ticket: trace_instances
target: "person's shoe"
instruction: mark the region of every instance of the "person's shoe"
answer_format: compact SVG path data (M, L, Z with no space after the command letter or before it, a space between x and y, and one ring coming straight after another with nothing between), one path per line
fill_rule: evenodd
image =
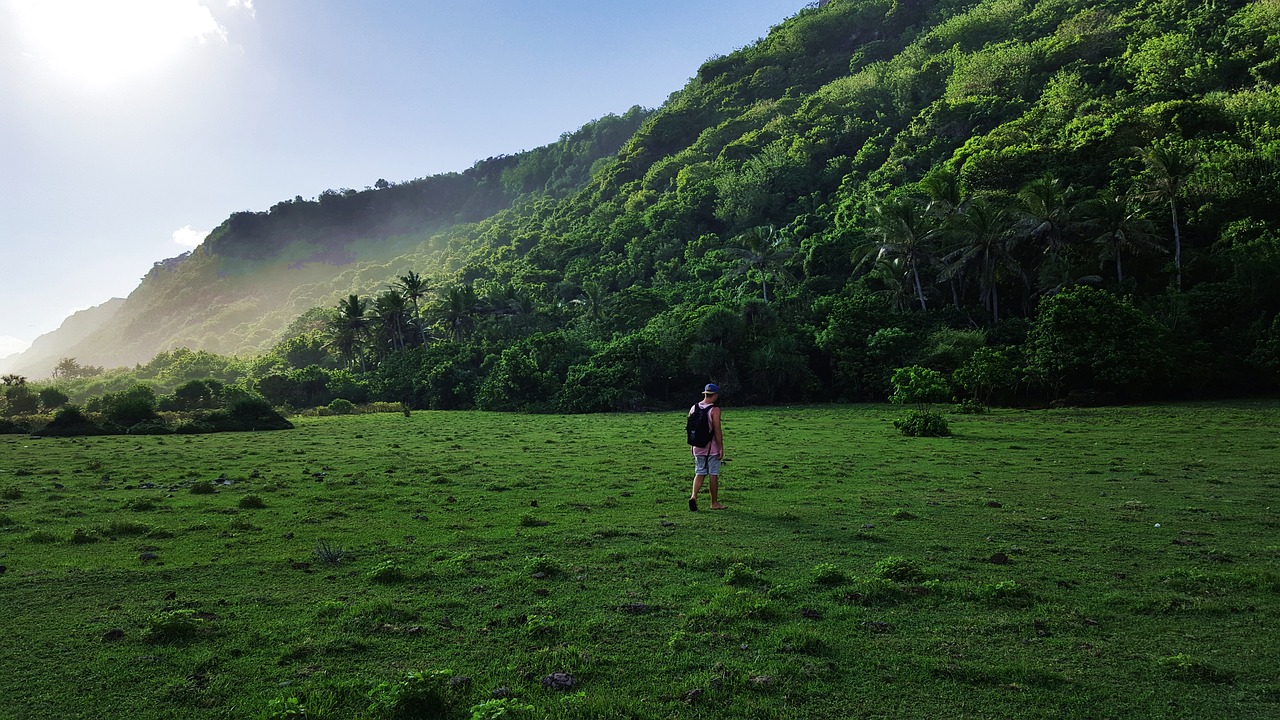
M688 502L689 510L694 512L698 511L698 506L696 498L690 498Z

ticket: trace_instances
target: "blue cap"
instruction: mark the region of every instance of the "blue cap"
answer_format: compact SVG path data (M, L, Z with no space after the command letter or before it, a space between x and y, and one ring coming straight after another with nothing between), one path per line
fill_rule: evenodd
M704 394L714 393L719 394L719 386L713 383L708 383L704 388Z

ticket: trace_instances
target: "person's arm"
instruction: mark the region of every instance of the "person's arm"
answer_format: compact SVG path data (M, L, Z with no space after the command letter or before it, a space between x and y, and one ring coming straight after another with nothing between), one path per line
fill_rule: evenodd
M718 444L721 451L719 456L722 462L725 458L725 447L721 422L721 411L717 406L711 414L711 418L713 434L715 439Z

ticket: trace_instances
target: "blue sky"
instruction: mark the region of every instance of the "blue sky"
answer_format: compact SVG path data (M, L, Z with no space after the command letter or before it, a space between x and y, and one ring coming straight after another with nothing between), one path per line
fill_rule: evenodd
M709 58L751 43L804 6L804 0L655 0L610 3L573 0L467 2L356 0L0 0L0 269L0 357L22 349L38 335L52 331L72 312L129 294L154 262L185 252L233 211L266 209L280 200L341 188L363 188L382 178L395 182L466 168L478 159L538 147L604 114L623 112L633 105L657 107Z

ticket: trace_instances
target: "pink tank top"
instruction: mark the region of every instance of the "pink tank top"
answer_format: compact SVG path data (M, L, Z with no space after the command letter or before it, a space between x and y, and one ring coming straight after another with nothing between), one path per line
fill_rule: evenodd
M694 456L715 455L722 455L722 450L720 444L717 439L713 437L712 441L705 447L701 448L697 447L692 448ZM713 423L712 427L714 428L714 420L720 417L720 408L709 403L699 402L696 407L711 408L708 417ZM692 414L693 408L691 407L689 413Z

